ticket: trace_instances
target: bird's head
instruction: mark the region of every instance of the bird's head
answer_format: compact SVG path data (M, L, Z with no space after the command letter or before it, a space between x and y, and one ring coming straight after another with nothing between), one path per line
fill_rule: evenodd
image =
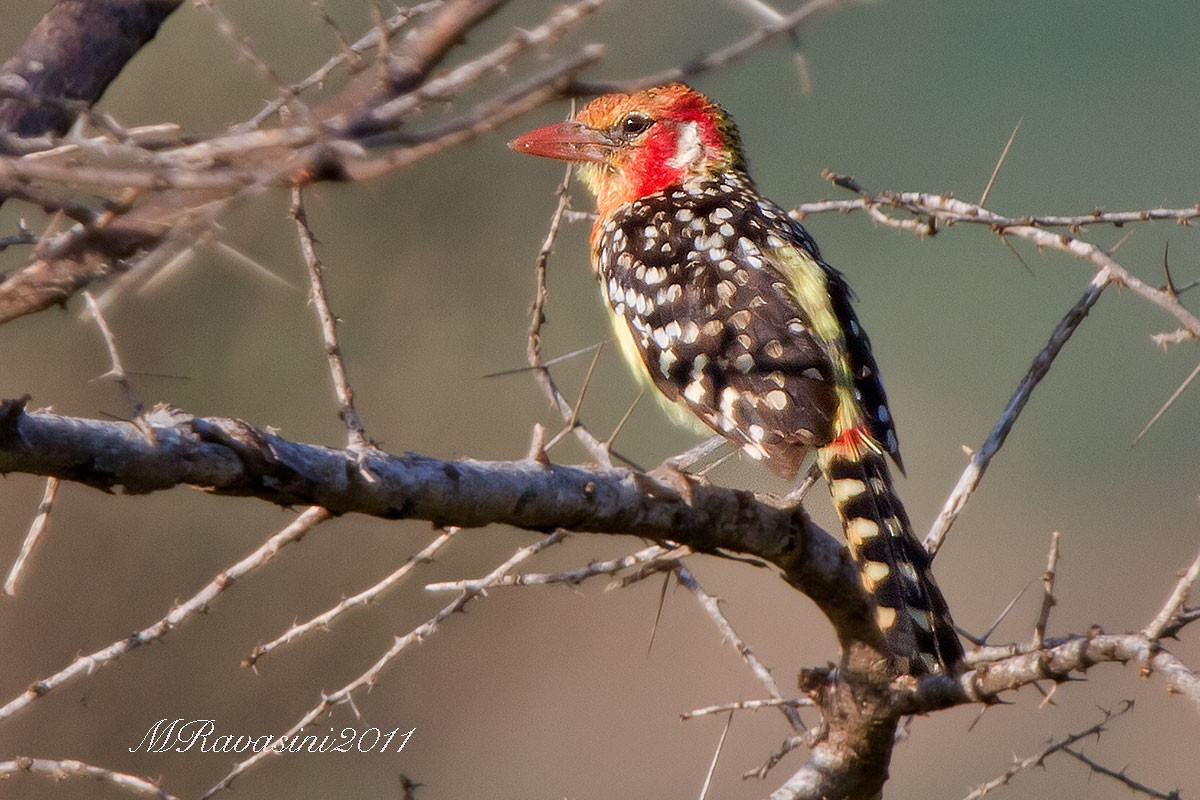
M618 206L665 189L745 167L736 126L724 110L702 94L679 82L630 94L610 94L599 97L582 108L572 120L535 129L512 140L508 145L515 151L576 163L582 182L595 194L601 219Z

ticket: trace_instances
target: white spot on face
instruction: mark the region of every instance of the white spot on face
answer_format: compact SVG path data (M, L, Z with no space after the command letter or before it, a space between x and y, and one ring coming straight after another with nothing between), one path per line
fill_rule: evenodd
M792 319L787 324L788 331L794 334L802 334L806 332L806 328L802 322L798 319Z
M777 340L773 339L764 346L764 351L770 358L779 358L783 356L784 352L783 345Z
M888 452L896 452L898 449L898 440L893 430L888 430L885 437L885 442Z
M713 211L711 215L715 221L732 219L733 213L727 208L723 207L719 207Z
M728 259L724 259L719 262L718 266L721 270L728 272L734 270L736 267L736 263L732 260Z
M676 143L676 154L666 163L671 167L677 169L685 169L693 165L703 157L704 151L700 138L698 124L694 122L688 122L678 128Z
M787 394L780 389L775 389L767 393L764 398L764 402L770 407L776 410L782 410L787 406L789 399Z
M722 332L724 327L722 321L714 319L706 322L702 328L702 333L707 336L714 337L718 335Z
M694 215L690 209L686 208L681 208L676 211L675 215L675 219L680 222L687 222L693 219Z
M649 285L657 285L666 279L667 273L665 269L658 267L650 267L645 272L645 283Z
M860 327L855 320L851 320L849 324L849 328L852 334L852 335L856 336L860 335L861 331Z
M661 348L666 349L670 344L670 339L665 330L661 328L657 328L652 331L652 337L655 343Z
M700 332L700 328L694 321L689 320L683 325L682 342L689 344L693 343L699 338Z
M734 359L734 365L741 373L749 373L754 367L754 358L748 353L743 353Z
M761 425L753 424L748 427L748 432L751 438L756 442L761 442L765 436L765 431Z
M751 314L749 310L743 309L731 315L730 322L737 328L743 330L748 326L751 319Z
M681 338L682 330L679 322L673 320L665 326L664 330L668 337L673 340Z
M720 226L719 230L720 234L726 237L731 237L734 235L735 231L732 225L728 223L725 223Z
M879 421L886 424L890 419L890 414L886 406L881 405L877 410L877 417Z
M633 265L633 258L631 253L627 252L621 252L617 259L617 266L622 269L628 270Z
M823 377L821 373L817 368L810 367L801 372L801 376L807 378L818 380L823 380Z

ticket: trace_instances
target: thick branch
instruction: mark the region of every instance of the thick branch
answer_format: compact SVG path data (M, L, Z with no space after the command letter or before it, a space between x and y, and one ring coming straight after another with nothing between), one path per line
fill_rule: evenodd
M161 25L183 0L59 0L35 27L21 47L0 69L0 89L7 99L0 100L0 130L26 137L47 134L64 135L71 126L80 110L95 103L132 57L155 36Z
M497 523L538 531L562 528L585 532L634 535L684 544L698 551L727 550L759 557L782 568L786 580L814 600L831 620L847 653L847 669L866 673L883 667L882 641L852 563L841 543L811 523L801 509L779 509L756 500L752 493L713 486L675 475L671 485L629 470L546 465L533 460L506 462L444 461L417 454L395 456L297 443L234 419L194 417L174 409L158 408L141 420L154 434L153 442L133 423L72 418L45 412L25 413L23 401L6 401L0 405L0 473L15 472L54 476L108 491L147 493L186 484L220 495L251 496L283 506L318 505L335 514L360 513L392 519L426 519L440 526L476 527ZM360 469L363 465L378 480L366 481Z

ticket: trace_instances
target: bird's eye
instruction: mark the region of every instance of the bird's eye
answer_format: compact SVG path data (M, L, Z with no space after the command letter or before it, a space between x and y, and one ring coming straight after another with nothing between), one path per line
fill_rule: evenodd
M634 112L625 116L619 124L621 133L627 136L636 136L647 130L653 123L652 119L646 115L638 112Z

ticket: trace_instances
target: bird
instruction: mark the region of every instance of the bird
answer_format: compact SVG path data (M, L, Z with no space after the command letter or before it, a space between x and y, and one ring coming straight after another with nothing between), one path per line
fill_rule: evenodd
M633 92L605 94L584 105L570 120L533 129L508 143L517 152L569 162L596 200L597 217L590 235L590 260L623 355L641 379L653 386L676 420L700 422L782 477L794 481L811 450L826 481L861 582L874 604L875 618L895 669L908 675L955 675L964 657L946 601L933 578L928 555L914 534L888 468L888 457L903 472L895 426L869 340L852 307L853 294L843 275L827 263L809 232L778 205L761 194L750 176L737 125L723 107L684 83L673 83Z

